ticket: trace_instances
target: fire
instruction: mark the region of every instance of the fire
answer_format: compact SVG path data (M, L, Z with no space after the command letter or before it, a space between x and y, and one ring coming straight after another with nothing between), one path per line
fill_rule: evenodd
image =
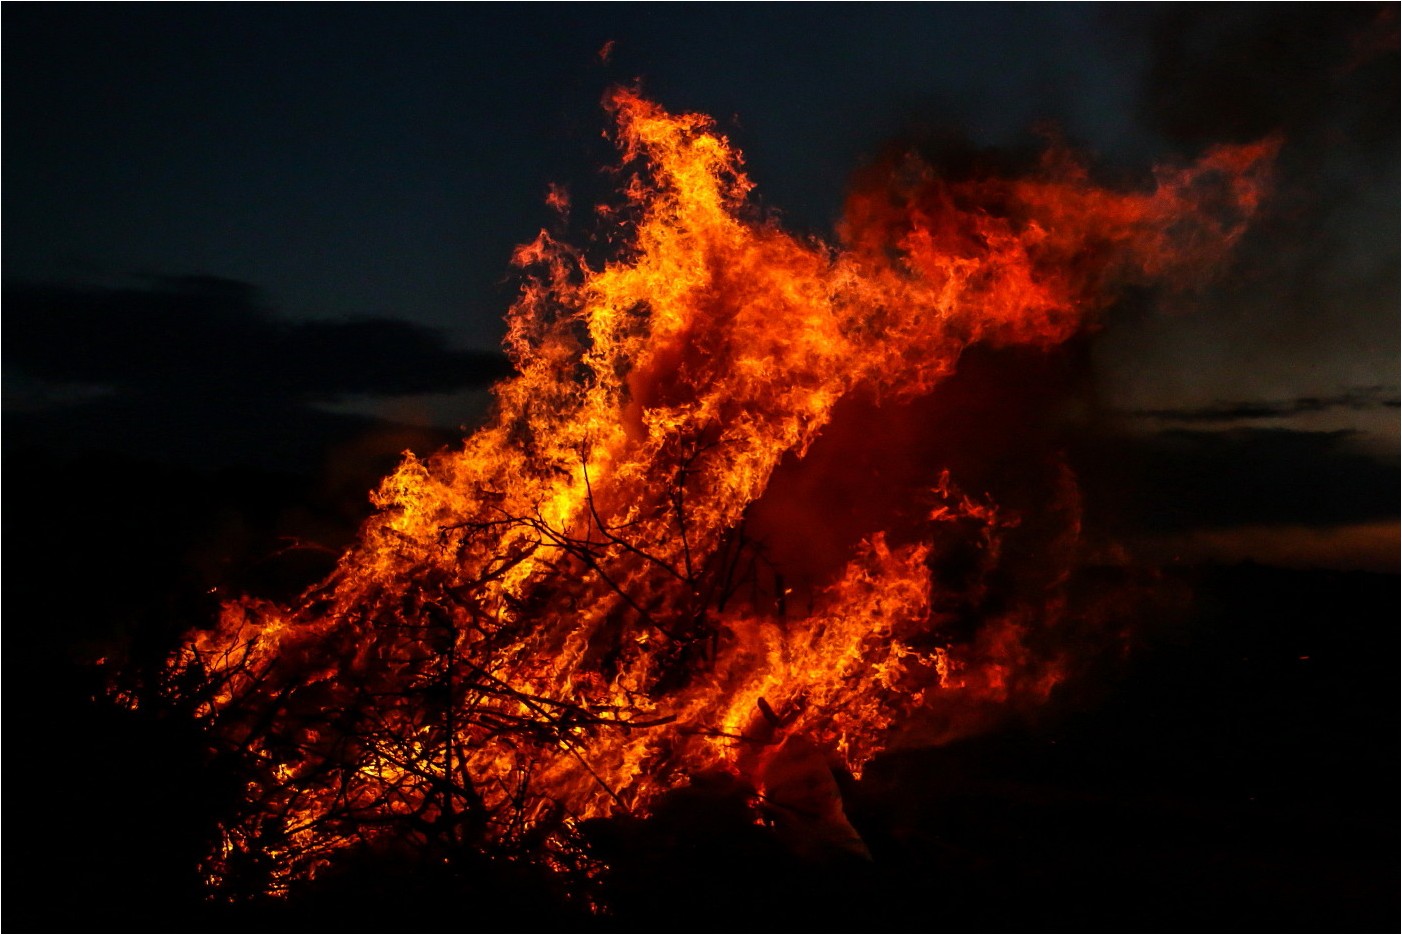
M849 199L838 246L797 238L753 215L740 156L704 115L675 115L624 89L608 98L625 166L635 170L616 218L617 253L601 266L546 232L515 252L526 282L509 315L506 345L519 374L497 386L493 417L457 449L406 460L373 494L376 511L330 577L286 607L248 598L227 604L215 628L196 632L171 664L222 745L243 751L248 771L243 805L208 868L217 881L249 857L262 862L272 892L316 872L346 848L388 840L529 854L562 865L576 855L570 831L586 819L635 812L704 771L727 770L764 793L765 775L787 738L801 738L857 772L913 719L939 711L947 736L972 727L973 710L1045 699L1065 673L1064 653L1038 637L1066 614L1064 583L1076 553L1075 480L1060 481L1042 574L1028 595L986 611L974 633L954 633L960 607L977 605L1022 518L969 491L937 463L886 522L841 538L841 559L797 568L770 557L761 530L776 523L775 472L798 470L842 405L898 406L933 393L971 345L1053 347L1091 326L1118 284L1194 275L1227 253L1255 210L1273 150L1270 142L1215 150L1193 167L1161 172L1152 192L1098 188L1066 153L1053 152L1030 178L951 181L914 159ZM940 573L957 551L966 570L953 585Z

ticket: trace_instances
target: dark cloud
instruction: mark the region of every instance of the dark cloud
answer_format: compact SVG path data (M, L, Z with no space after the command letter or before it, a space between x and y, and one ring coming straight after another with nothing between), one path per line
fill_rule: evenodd
M287 322L274 317L247 283L207 277L167 279L145 289L92 289L47 285L7 285L4 294L6 313L5 367L43 381L114 386L121 391L304 401L350 394L392 395L446 391L485 386L511 372L503 355L449 348L439 332L405 321L383 318L342 321Z
M1252 525L1291 525L1325 527L1398 518L1399 512L1398 464L1379 459L1359 446L1360 434L1349 431L1298 431L1280 428L1240 428L1226 431L1169 430L1147 436L1103 436L1079 443L1075 461L1082 480L1091 521L1097 526L1121 534L1182 532L1193 529L1220 529Z
M1374 409L1400 407L1396 387L1371 386L1357 388L1332 396L1323 397L1307 396L1284 400L1242 401L1219 401L1205 407L1137 410L1126 414L1164 421L1202 423L1220 423L1247 420L1275 419L1334 410L1364 411Z
M328 412L316 405L351 395L367 398L481 389L511 371L503 355L449 348L438 331L388 318L341 321L288 322L275 317L247 283L208 277L166 279L146 288L104 289L18 284L5 286L6 452L78 458L111 454L206 468L238 465L270 470L318 471L332 452L351 444L368 445L385 468L405 447L433 450L452 437L436 429L414 429L362 414Z

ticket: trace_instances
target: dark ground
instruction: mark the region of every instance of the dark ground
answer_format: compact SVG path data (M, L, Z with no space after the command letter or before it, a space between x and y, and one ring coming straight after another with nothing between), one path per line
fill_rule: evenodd
M1240 566L1170 568L1169 581L1192 587L1190 612L1144 629L1130 660L1087 702L946 747L882 755L844 789L847 813L873 853L873 862L805 863L750 820L732 789L699 789L677 794L646 822L619 822L593 831L615 870L607 889L616 915L602 922L574 914L556 900L548 881L486 865L427 871L396 861L370 861L284 904L232 908L205 903L194 870L212 822L233 790L201 761L199 737L185 720L157 710L121 711L104 703L90 659L122 649L139 662L159 659L189 625L209 618L220 596L209 588L284 593L329 568L331 553L306 549L268 560L286 534L336 547L351 533L368 489L404 437L362 444L323 475L163 466L111 455L43 455L10 423L4 488L7 878L4 925L7 930L552 930L941 930L1391 930L1398 922L1396 576Z

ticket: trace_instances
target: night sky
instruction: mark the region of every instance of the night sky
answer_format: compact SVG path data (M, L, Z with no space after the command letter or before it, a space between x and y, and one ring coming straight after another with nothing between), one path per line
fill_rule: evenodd
M481 413L487 385L506 371L495 353L515 284L509 253L552 219L543 199L551 182L592 197L613 157L599 100L611 85L636 81L667 108L711 113L745 154L761 206L795 230L830 237L850 174L891 147L958 138L978 147L1025 150L1053 125L1113 181L1145 180L1154 161L1191 158L1212 144L1283 135L1277 190L1222 281L1173 303L1125 301L1091 347L1100 429L1149 467L1141 483L1175 491L1183 511L1145 519L1165 550L1395 569L1397 553L1398 347L1398 47L1396 6L792 5L534 5L11 6L4 11L4 369L8 448L125 450L168 462L302 467L323 455L322 434L376 423L453 429Z

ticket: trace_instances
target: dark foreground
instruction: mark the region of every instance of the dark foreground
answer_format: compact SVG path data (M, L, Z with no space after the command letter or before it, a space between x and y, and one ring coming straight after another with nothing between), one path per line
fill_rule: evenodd
M329 554L310 550L275 563L259 562L274 534L291 530L329 538L353 511L334 489L250 471L219 476L175 469L154 477L139 462L35 469L7 456L5 595L6 880L3 925L10 931L367 930L1067 930L1392 930L1398 921L1397 773L1397 576L1239 566L1172 569L1168 579L1191 588L1191 608L1170 623L1145 628L1129 660L1090 695L972 740L882 756L857 781L838 776L847 813L873 857L802 857L772 830L753 825L741 791L716 780L676 794L648 821L613 821L590 832L613 869L602 890L612 914L593 918L562 902L551 879L470 859L431 869L404 858L367 860L284 902L235 906L207 903L194 871L221 802L235 792L201 763L200 739L182 720L154 711L126 712L104 704L90 659L116 648L153 658L217 603L210 580L273 591L324 570ZM345 491L368 487L359 476L343 480Z

